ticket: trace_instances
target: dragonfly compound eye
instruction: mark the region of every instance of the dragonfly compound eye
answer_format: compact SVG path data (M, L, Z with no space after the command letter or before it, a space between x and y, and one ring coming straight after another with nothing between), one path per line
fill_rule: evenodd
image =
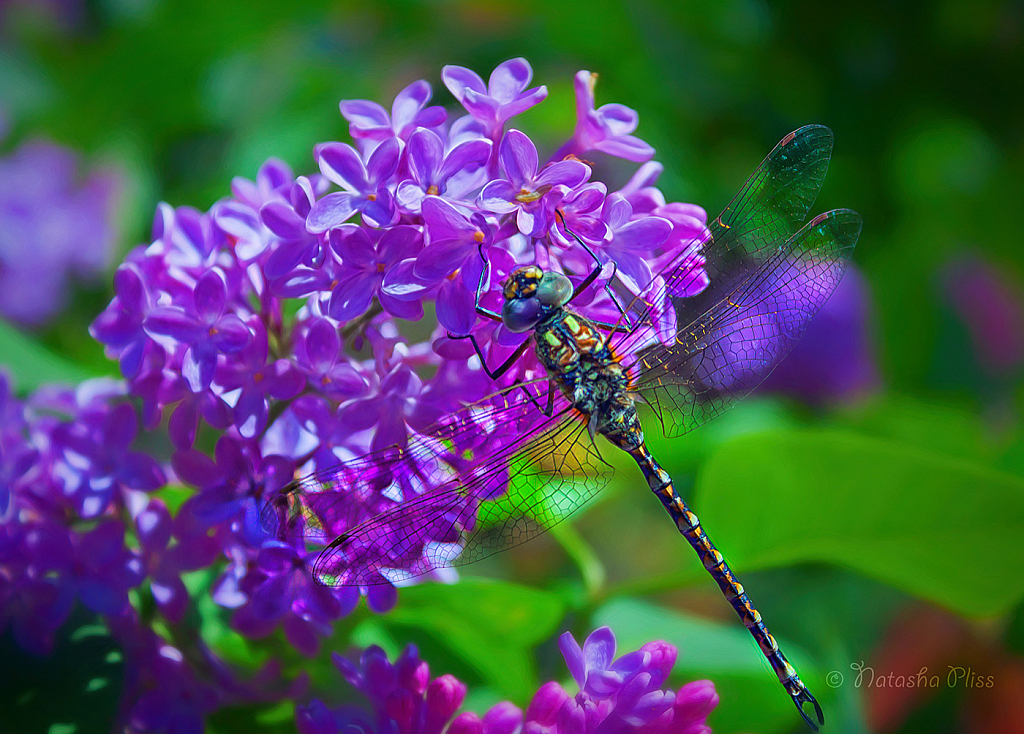
M535 264L518 268L510 273L503 287L503 295L506 300L525 298L533 296L545 272Z
M512 332L519 333L532 329L542 317L542 304L535 296L513 300L509 300L504 303L501 314L504 325Z
M536 297L544 305L560 307L566 304L572 296L573 290L572 284L567 277L559 273L550 271L544 273L537 288Z

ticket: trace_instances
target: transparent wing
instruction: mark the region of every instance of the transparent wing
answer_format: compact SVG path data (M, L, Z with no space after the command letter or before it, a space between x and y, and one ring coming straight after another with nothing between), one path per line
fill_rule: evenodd
M664 265L648 292L632 299L625 311L630 324L636 327L615 347L620 354L631 353L652 337L664 321L662 312L667 296L687 294L700 286L705 274L709 283L702 299L684 299L674 304L676 325L683 327L697 320L709 304L726 297L735 284L735 273L742 270L746 272L774 256L776 251L804 222L823 184L833 147L833 133L823 125L808 125L789 134L770 152L719 216L708 225L708 235L696 252L682 252Z
M673 344L658 344L641 349L633 365L634 389L655 409L668 436L680 435L710 420L754 389L789 352L813 317L835 289L852 254L863 224L859 213L844 208L819 215L764 259L743 261L721 280L714 293L683 299L671 298L676 308L703 308L699 316L678 331Z
M322 585L369 585L417 576L435 569L472 563L531 539L572 514L599 493L607 483L610 470L589 438L585 423L569 415L522 448L465 474L450 482L380 514L336 538L315 561L313 576ZM487 487L504 481L507 471L508 493L492 501L481 503Z
M531 538L574 511L597 493L606 482L606 469L579 415L559 392L554 391L550 417L543 411L549 396L547 379L509 389L453 413L412 438L406 447L393 447L345 459L338 464L292 483L264 504L261 515L265 528L277 537L327 546L313 567L315 579L326 585L367 585L420 575L439 568L470 563Z

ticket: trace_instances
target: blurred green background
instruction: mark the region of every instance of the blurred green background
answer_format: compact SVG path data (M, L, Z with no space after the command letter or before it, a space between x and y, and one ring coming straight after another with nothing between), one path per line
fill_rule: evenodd
M752 399L690 437L652 447L681 483L805 681L825 707L829 732L1024 732L1024 434L1021 362L987 364L984 350L1018 345L1023 257L1019 217L1024 212L1024 2L378 2L93 0L84 3L1 3L0 107L6 115L5 156L29 139L44 137L81 151L92 166L118 169L125 178L119 201L119 253L147 239L158 200L205 209L229 192L232 176L254 177L259 164L270 155L285 159L298 172L314 171L313 143L348 138L338 99L374 99L384 105L420 77L434 85L435 103L454 103L440 81L440 66L469 66L485 77L498 62L524 55L534 67L534 83L548 85L550 98L517 121L548 152L572 133L572 75L581 68L600 73L597 103L620 102L640 111L639 135L655 147L668 200L699 203L715 214L783 134L811 121L828 125L836 134L833 160L816 211L845 206L858 210L866 221L855 259L873 295L872 326L881 384L869 397L829 409L810 408L783 396ZM623 467L614 489L574 524L471 571L457 588L433 585L403 591L398 608L383 619L357 614L337 630L335 649L380 642L391 652L417 640L434 673L454 672L471 686L470 708L508 698L522 706L539 681L566 675L553 640L565 628L580 634L611 623L623 652L662 637L681 647L674 684L701 677L714 679L723 700L710 722L717 733L801 731L802 725L756 648L631 468ZM53 323L30 332L4 327L2 348L21 389L45 380L113 372L85 328L110 298L109 281L77 284L70 307ZM948 294L970 263L985 270L981 291L1004 310L965 317ZM993 684L976 687L950 670L969 669ZM904 683L923 669L938 685ZM219 732L237 730L228 718L212 724Z

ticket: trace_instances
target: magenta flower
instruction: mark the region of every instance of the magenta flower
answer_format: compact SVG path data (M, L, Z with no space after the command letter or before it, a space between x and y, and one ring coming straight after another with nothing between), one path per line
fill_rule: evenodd
M361 100L344 100L340 102L340 112L350 124L350 133L356 140L383 141L395 137L406 142L417 128L436 128L443 124L448 116L441 106L425 107L432 95L431 85L423 80L418 80L402 90L395 98L390 117L384 108L377 103Z
M486 86L480 76L467 68L451 65L442 68L442 78L451 93L473 117L484 125L491 140L496 142L501 135L506 120L527 110L545 99L547 95L547 88L542 86L526 90L532 78L532 69L525 59L517 58L502 63L494 69Z
M485 182L485 167L490 156L492 145L489 140L481 138L466 140L455 145L446 152L441 138L431 130L419 129L409 139L407 151L410 179L402 182L397 189L397 204L404 210L414 214L419 213L423 199L427 196L445 196L453 200L465 199Z
M193 290L191 308L168 306L154 308L145 319L145 329L152 334L167 336L188 346L183 359L182 374L195 392L208 388L214 376L218 355L238 352L250 342L252 334L238 315L227 311L227 291L224 277L216 270L210 270L200 277Z
M418 227L397 225L380 234L356 225L342 225L331 232L331 246L340 258L342 265L336 276L338 280L332 291L328 309L329 316L342 323L361 315L368 309L374 297L378 299L382 308L393 316L416 321L423 315L421 297L425 287L412 275L413 264L422 247L422 236ZM371 238L371 234L378 239L375 245Z
M539 171L537 149L531 140L519 130L509 130L501 141L498 154L506 178L494 180L485 185L479 196L479 204L483 209L500 214L509 214L515 212L518 229L523 234L529 236L541 236L550 225L551 215L543 198L555 186L562 185L571 189L585 182L590 177L590 168L578 160L564 160L549 164Z
M448 674L431 680L428 664L420 660L416 648L410 644L392 665L379 647L367 648L357 665L334 653L333 660L347 682L365 697L373 710L369 713L350 707L331 708L318 700L296 709L296 726L302 734L338 734L344 731L378 734L397 731L409 734L561 734L711 734L705 722L719 700L713 684L707 680L689 683L676 692L662 689L675 662L678 650L665 642L650 642L637 651L614 660L615 638L607 627L594 631L581 649L567 632L560 638L560 647L580 690L574 697L553 681L538 689L525 713L508 701L495 704L481 717L469 711L456 715L468 691L465 685Z
M388 187L389 180L398 168L401 145L396 138L389 138L371 152L365 165L357 151L349 145L337 143L328 143L318 147L317 156L320 168L326 178L342 187L345 191L328 194L314 204L306 218L306 228L313 233L320 233L342 224L358 211L371 226L386 226L391 224L396 213L393 196Z
M639 121L637 112L621 104L607 104L595 109L594 89L598 76L588 71L578 71L574 79L576 103L577 122L573 137L554 155L553 160L558 160L568 155L582 156L590 151L595 150L634 162L648 161L654 154L654 150L650 145L633 135Z

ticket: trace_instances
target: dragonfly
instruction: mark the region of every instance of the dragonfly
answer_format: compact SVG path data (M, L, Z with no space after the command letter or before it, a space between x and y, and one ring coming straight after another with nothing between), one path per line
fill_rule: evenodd
M501 313L481 307L485 274L477 293L478 313L528 337L500 367L491 370L476 340L473 344L488 375L498 380L532 343L545 372L539 380L515 383L458 410L411 437L406 445L372 451L291 482L266 504L265 524L280 534L295 532L323 547L310 571L318 583L330 586L370 586L471 563L535 537L591 501L607 483L611 472L597 437L634 458L651 492L659 499L760 648L806 723L815 731L825 722L822 709L781 650L739 581L665 471L646 446L637 402L649 404L667 436L679 436L714 418L756 388L789 351L838 284L862 230L860 214L839 208L805 221L823 183L833 146L833 134L826 126L808 125L789 134L773 149L707 230L699 249L709 283L697 296L678 297L695 275L691 252L665 264L647 291L621 306L617 323L602 323L570 308L573 301L601 275L601 262L575 287L566 275L530 264L515 268L504 282ZM667 338L655 336L665 303L675 312L674 332ZM512 439L492 444L479 437L501 426Z

